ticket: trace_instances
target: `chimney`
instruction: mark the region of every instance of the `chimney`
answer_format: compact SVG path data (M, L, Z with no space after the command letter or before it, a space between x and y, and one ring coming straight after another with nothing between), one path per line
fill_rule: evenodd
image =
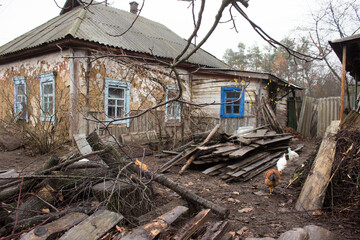
M134 14L137 14L138 10L138 5L140 5L136 2L134 1L129 3L130 5L130 12Z

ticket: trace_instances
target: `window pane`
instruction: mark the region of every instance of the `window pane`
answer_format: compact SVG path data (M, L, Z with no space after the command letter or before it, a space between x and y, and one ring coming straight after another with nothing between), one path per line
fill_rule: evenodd
M23 85L18 85L16 86L17 88L17 94L20 95L25 95L25 86Z
M44 94L52 94L53 92L53 88L52 84L47 83L46 85L45 83L43 88Z
M117 116L116 117L118 118L123 116L124 114L123 108L119 107L117 107Z
M51 96L48 97L49 103L51 106L53 102L53 97Z
M233 108L233 113L235 114L239 114L240 112L240 106L238 105L234 105Z
M124 107L124 100L117 100L117 106Z
M109 105L110 105L114 106L115 104L115 100L111 99L109 99L108 104Z
M108 116L112 118L116 117L115 116L115 107L109 106L108 109Z
M114 88L109 88L109 98L124 98L124 89Z
M225 94L225 98L235 98L236 99L240 97L240 92L226 92Z
M229 114L233 112L232 111L231 105L225 105L225 113Z

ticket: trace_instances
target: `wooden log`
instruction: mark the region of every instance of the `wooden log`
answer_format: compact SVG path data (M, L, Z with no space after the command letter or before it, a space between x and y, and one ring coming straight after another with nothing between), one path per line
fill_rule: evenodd
M229 214L229 209L224 208L193 193L184 187L169 179L164 175L145 170L140 170L138 166L134 164L128 164L129 162L121 156L121 155L116 149L111 146L107 146L104 152L110 153L106 155L101 154L100 156L105 163L109 166L112 166L118 168L119 165L122 166L128 165L128 168L134 172L141 173L147 178L155 181L162 185L167 187L174 191L188 201L199 204L205 208L210 208L213 212L217 214L221 217L226 218ZM97 150L105 147L99 138L95 136L97 132L94 132L88 136L92 138L92 143L90 143L93 149ZM94 148L95 145L98 148Z
M59 219L50 223L40 226L21 236L20 240L46 240L54 237L59 233L67 230L86 219L89 216L83 213L73 212L75 213L70 213Z
M330 177L332 165L334 160L336 142L332 136L338 131L339 127L339 121L332 121L328 127L326 131L318 152L313 164L312 170L308 176L303 187L299 197L295 205L295 209L299 211L306 210L317 210L322 208L323 203L325 195L326 189Z
M43 208L50 208L48 204L51 204L56 200L55 191L51 186L47 185L41 189L40 190L35 196L32 196L26 199L26 201L20 205L18 209L11 214L10 217L15 220L16 218L21 219L29 218L31 217L39 214Z
M230 223L227 219L226 221L222 221L216 222L209 227L207 229L203 236L200 238L198 239L201 240L220 240L225 234L225 233L229 231L230 225Z
M3 179L5 178L14 177L18 177L19 175L19 173L14 169L9 169L11 170L2 171L0 174L0 185L3 185L13 181L15 180L7 179Z
M85 239L90 240L94 240L98 239L102 236L109 230L113 227L120 221L124 218L122 215L118 213L105 210L99 210L93 214L77 225L73 227L62 236L59 240L81 240Z
M155 238L158 234L164 230L169 227L170 224L176 220L180 216L188 211L188 208L183 206L178 206L166 213L157 218L150 223L147 224L143 226L141 226L135 229L120 239L121 240L150 240Z
M69 213L76 212L80 212L84 213L89 214L93 213L97 208L97 206L93 206L91 207L81 207L69 208L59 212L51 212L47 214L36 215L36 216L29 218L25 219L21 219L19 220L17 225L17 229L27 229L34 225L57 219ZM1 230L1 232L3 232L7 234L10 234L14 226L14 222L13 222L6 224Z
M205 222L206 222L210 215L210 209L205 209L200 212L190 221L172 237L177 240L186 240L190 238L194 233L196 231L201 227L202 227Z
M204 146L208 143L218 130L220 128L220 124L217 124L209 134L206 138L200 145L201 146L199 147ZM188 160L184 166L183 166L179 172L180 175L186 170L197 156L197 154L193 154Z

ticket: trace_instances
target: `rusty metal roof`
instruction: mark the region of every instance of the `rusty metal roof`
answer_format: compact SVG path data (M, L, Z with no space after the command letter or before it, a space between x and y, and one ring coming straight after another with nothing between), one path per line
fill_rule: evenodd
M77 7L66 13L54 18L34 29L20 36L8 43L0 47L0 57L28 49L34 48L64 39L67 37L96 43L107 46L119 48L135 52L171 59L177 56L186 45L186 40L182 38L163 25L140 16L136 21L133 26L129 29L134 20L137 15L102 4L89 6L88 8ZM201 49L190 58L188 62L205 66L220 68L229 67L216 57ZM191 49L195 48L192 44Z

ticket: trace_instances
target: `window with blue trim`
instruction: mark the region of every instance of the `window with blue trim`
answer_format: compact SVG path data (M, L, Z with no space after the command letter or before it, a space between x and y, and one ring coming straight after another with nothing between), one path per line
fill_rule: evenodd
M179 102L175 101L172 102L166 105L165 112L165 117L166 121L171 120L181 120L181 106ZM176 97L178 93L177 86L175 85L167 85L166 88L166 101L167 101Z
M40 88L41 120L44 121L54 121L55 115L55 76L54 72L48 72L50 73L46 73L38 75L38 76L40 83Z
M220 115L221 117L236 118L243 118L244 116L244 106L245 100L244 102L245 95L242 87L222 87L221 90L221 100Z
M130 82L123 81L110 79L105 79L105 108L106 120L111 120L126 117L129 112L130 100ZM120 120L112 123L116 124L127 123L128 127L130 122L128 118L127 120Z
M27 108L26 83L25 78L26 77L17 77L12 79L14 83L14 112L15 120L19 119L23 119L27 121L28 121Z

